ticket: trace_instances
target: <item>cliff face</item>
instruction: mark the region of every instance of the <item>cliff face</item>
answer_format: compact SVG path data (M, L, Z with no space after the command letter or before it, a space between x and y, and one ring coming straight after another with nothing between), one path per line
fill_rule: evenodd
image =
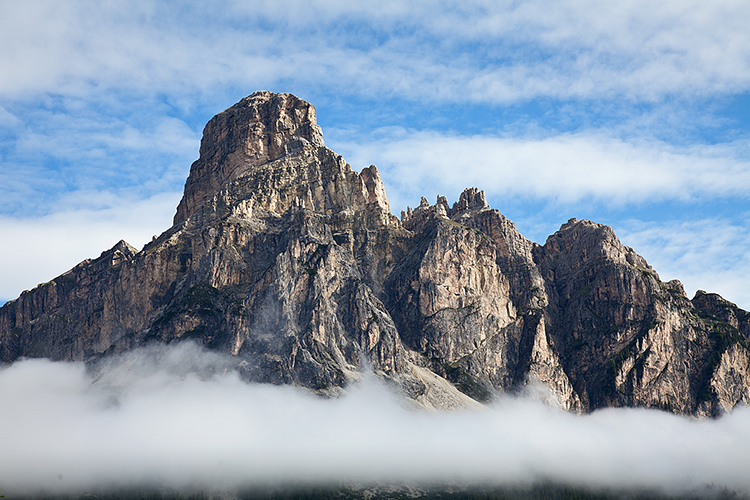
M243 174L253 167L265 164L282 157L305 149L309 150L324 145L321 129L317 126L314 106L289 94L276 95L269 92L257 92L212 118L205 127L200 149L200 158L192 165L183 196L174 219L175 224L182 223L225 185Z
M571 219L542 246L526 240L504 216L487 205L483 192L468 188L451 207L444 197L403 213L400 220L391 214L381 179L374 165L355 173L342 157L326 148L311 105L289 94L258 92L213 118L205 128L199 159L193 164L173 227L139 251L122 241L95 260L84 261L69 272L24 294L0 309L0 356L5 364L23 356L86 361L151 342L173 342L188 339L233 356L242 375L251 380L298 385L333 396L368 369L397 386L423 407L451 408L473 406L499 392L518 389L535 379L551 389L551 398L566 409L585 411L608 406L658 407L685 414L714 415L750 401L750 315L715 294L700 293L689 301L678 281L663 283L642 257L620 243L609 226Z

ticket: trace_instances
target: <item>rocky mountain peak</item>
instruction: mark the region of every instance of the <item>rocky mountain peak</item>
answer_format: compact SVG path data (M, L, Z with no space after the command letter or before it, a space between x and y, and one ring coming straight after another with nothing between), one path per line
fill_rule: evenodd
M578 220L572 217L555 233L548 238L544 247L550 256L559 255L565 263L575 262L581 265L592 260L603 259L652 270L645 259L639 255L631 248L622 244L611 227L588 220Z
M642 256L621 243L610 226L571 218L541 246L523 237L513 223L488 205L483 190L468 187L451 208L443 195L433 205L424 197L415 209L407 208L400 221L391 214L383 183L374 165L355 172L342 156L325 147L312 106L294 95L256 92L213 118L205 128L199 158L192 166L173 226L139 251L123 242L0 307L0 363L29 357L90 361L154 342L172 343L188 340L235 357L240 375L249 380L302 386L333 397L368 370L398 387L425 408L471 407L506 390L516 391L533 380L545 385L561 407L582 412L608 406L645 406L696 415L716 415L750 401L750 314L715 294L700 292L690 301L678 280L663 282Z
M309 103L289 93L277 94L259 90L211 119L204 129L200 150L200 158L192 164L190 174L185 185L184 195L178 207L174 220L175 225L183 222L225 185L256 167L289 155L296 155L308 150L324 146L322 132L316 121L315 108Z

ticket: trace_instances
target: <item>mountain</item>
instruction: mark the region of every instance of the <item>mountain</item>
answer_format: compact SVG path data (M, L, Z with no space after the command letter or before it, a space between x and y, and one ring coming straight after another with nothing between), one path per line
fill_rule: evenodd
M401 390L422 408L459 408L477 406L499 392L519 390L530 383L542 383L561 407L583 412L611 406L655 407L686 415L718 415L750 400L750 314L717 295L700 291L690 300L679 281L664 282L636 251L621 244L610 227L572 218L542 245L529 241L497 210L489 207L482 190L467 188L452 206L440 195L433 206L423 197L418 207L392 216L381 178L374 165L357 172L339 155L325 147L313 106L292 94L254 93L210 120L203 133L199 159L193 163L172 227L139 250L123 242L0 307L0 358L6 364L25 356L90 362L152 342L172 343L187 339L232 356L241 375L248 380L301 386L334 397L369 370Z

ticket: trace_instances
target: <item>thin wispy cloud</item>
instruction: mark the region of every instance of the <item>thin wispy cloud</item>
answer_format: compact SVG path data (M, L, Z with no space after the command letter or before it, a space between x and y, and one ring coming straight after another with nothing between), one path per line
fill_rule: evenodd
M5 214L23 216L46 215L52 212L84 208L88 209L107 207L106 199L113 194L140 199L181 188L189 170L190 163L197 157L200 133L189 128L183 120L151 112L142 117L115 117L103 111L88 108L79 109L72 103L49 109L34 110L30 115L18 119L15 127L5 127L6 142L9 146L4 151L0 173L0 210Z
M94 92L98 87L206 89L225 82L248 85L289 81L309 87L329 87L348 93L395 94L412 99L469 100L477 102L504 103L547 96L562 99L622 96L631 99L653 100L676 93L699 95L740 91L750 83L750 40L742 20L750 15L748 7L740 2L663 2L659 5L635 0L612 6L595 2L483 2L423 4L345 5L339 2L296 2L280 7L269 2L229 3L210 9L191 3L137 3L126 6L78 1L4 5L2 38L9 49L0 56L0 68L13 69L0 79L0 92L8 96L37 92Z
M656 222L652 221L626 221L616 227L620 238L627 244L637 249L659 273L663 280L678 279L682 281L690 297L699 289L711 292L718 292L724 297L745 309L750 309L750 291L747 284L750 280L750 214L744 212L736 220L721 218Z

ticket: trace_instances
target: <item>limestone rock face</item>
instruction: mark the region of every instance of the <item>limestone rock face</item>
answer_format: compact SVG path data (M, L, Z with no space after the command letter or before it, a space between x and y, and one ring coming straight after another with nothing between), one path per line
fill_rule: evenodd
M726 350L733 347L747 353L748 337L737 328L746 321L746 313L716 296L704 299L698 296L691 303L678 280L662 283L655 271L631 249L622 245L608 226L571 219L534 254L547 283L549 327L550 334L559 351L561 362L585 408L593 409L610 406L639 406L660 408L684 414L715 415L743 400L738 387L747 387L748 377L731 391L733 396L729 397L712 382ZM744 373L742 356L735 355L732 359L739 373Z
M175 224L181 223L228 182L238 177L252 168L305 149L323 146L322 132L316 122L316 114L313 106L291 94L276 94L265 91L259 91L243 99L233 106L211 119L205 127L200 149L200 157L191 167L190 175L186 183L184 196L179 205L174 220Z
M433 206L424 197L416 209L407 208L400 220L391 214L383 183L375 165L357 172L340 156L325 147L312 105L291 95L257 92L213 118L205 128L199 158L193 165L172 227L139 251L123 242L0 308L0 359L7 364L23 356L89 361L152 342L170 343L189 340L232 356L238 370L248 380L297 385L334 397L369 370L399 388L421 408L473 408L500 392L521 390L530 384L547 388L550 402L577 412L612 406L644 406L695 415L718 415L750 400L750 314L718 296L700 291L691 301L678 281L664 282L637 252L621 244L610 227L572 218L542 245L524 239L512 222L488 205L483 191L469 187L452 206L440 195Z
M730 411L738 404L750 405L750 391L746 383L750 374L750 352L739 344L735 343L721 354L719 365L714 372L710 382L710 386L718 402L719 410L726 412Z

